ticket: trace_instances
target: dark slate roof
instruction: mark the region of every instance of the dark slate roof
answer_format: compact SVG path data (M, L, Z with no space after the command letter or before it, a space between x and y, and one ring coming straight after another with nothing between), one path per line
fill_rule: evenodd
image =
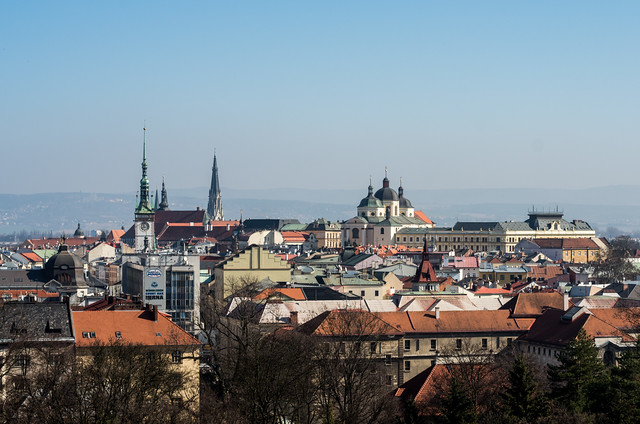
M298 286L303 292L305 296L306 300L342 300L358 298L358 296L354 295L348 296L344 294L325 286L318 286L308 287Z
M45 271L41 269L26 270L22 269L0 269L0 289L25 289L42 288L44 283L48 281L45 275Z
M73 342L73 335L70 315L68 304L62 303L49 302L47 303L4 303L2 307L2 319L0 319L0 331L2 339L15 339L24 337L25 340L44 339Z
M498 222L457 222L452 229L455 231L459 231L463 230L466 231L482 231L493 230L498 224Z
M373 195L378 199L384 201L398 201L399 199L398 195L395 190L389 187L385 187L380 189Z
M358 254L350 257L342 262L342 265L347 266L354 266L359 263L365 260L374 255L369 253L360 253Z

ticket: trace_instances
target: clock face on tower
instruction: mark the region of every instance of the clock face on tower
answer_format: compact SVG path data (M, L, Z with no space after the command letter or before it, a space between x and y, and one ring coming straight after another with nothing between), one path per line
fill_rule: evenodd
M145 231L149 229L149 224L146 222L142 222L140 225L141 230Z

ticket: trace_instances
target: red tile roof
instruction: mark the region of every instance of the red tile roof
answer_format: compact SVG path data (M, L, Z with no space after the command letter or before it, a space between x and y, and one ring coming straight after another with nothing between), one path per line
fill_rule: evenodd
M31 262L42 262L42 258L34 252L22 252L21 255Z
M537 280L541 279L545 280L563 274L563 270L562 267L555 265L548 266L534 266L530 267L529 272L528 270L527 276L533 278Z
M534 321L524 319L518 320L510 317L510 310L475 310L473 311L439 311L439 319L435 319L435 312L383 312L375 314L392 326L405 333L472 332L501 331L513 331L518 332L526 330Z
M304 233L293 231L281 231L281 233L285 242L292 243L301 243L305 242L306 238Z
M598 246L594 241L589 238L538 238L536 239L532 239L531 241L541 248L558 249L592 249L596 250L600 248Z
M415 283L424 282L437 282L438 278L432 265L427 257L423 257L422 261L416 272L416 273L412 281Z
M59 297L59 293L54 293L48 292L44 290L38 289L25 289L23 290L0 290L0 297L4 298L5 297L9 297L12 299L17 299L23 296L31 295L35 295L40 298L55 298Z
M626 341L633 341L632 337L600 318L588 312L584 312L570 320L565 320L561 317L565 315L565 311L554 309L544 311L543 315L536 319L528 332L520 337L521 340L538 343L563 346L574 340L580 330L584 329L589 336L594 338L598 337L620 337Z
M474 292L476 294L509 294L513 291L505 289L501 288L490 288L483 286L477 288Z
M260 300L267 299L271 297L276 296L280 294L293 300L299 300L303 301L306 300L304 293L301 288L267 288L252 298L255 300Z
M545 310L551 308L562 310L563 308L564 298L563 294L556 292L551 293L520 293L503 305L500 309L510 310L513 317L536 317L542 315Z
M107 311L72 311L72 317L76 340L76 345L80 347L87 347L99 343L112 343L118 341L137 345L154 346L162 345L185 346L195 346L201 344L198 340L183 330L163 314L157 313L157 321L154 321L154 311L146 310L125 311L121 310ZM83 337L83 333L95 333L95 338L89 338ZM117 338L116 332L120 332L121 338Z
M237 227L240 223L240 221L236 220L221 220L223 221L210 220L209 223L212 227L225 227L228 225L232 228Z
M299 327L299 331L310 335L343 337L369 335L385 335L389 336L398 335L402 335L402 332L386 322L382 320L375 314L362 310L334 310L332 311L327 311L308 321Z
M416 210L414 212L414 216L419 219L425 222L425 223L433 225L434 224L433 221L428 218L422 211Z
M117 243L120 242L120 238L125 234L125 230L111 230L107 237L107 242L113 242Z

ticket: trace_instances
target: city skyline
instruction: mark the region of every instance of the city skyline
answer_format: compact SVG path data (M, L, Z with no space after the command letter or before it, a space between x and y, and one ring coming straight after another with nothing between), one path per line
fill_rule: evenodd
M87 5L78 1L59 4L4 3L0 8L0 52L5 63L0 72L5 82L1 111L5 174L20 180L2 193L77 192L131 193L138 187L143 124L147 126L147 156L152 192L165 177L168 191L208 186L214 149L218 156L222 189L244 189L292 188L365 190L371 175L377 187L387 166L393 188L402 183L412 190L455 188L557 188L560 174L576 172L576 178L562 178L561 187L581 189L635 182L635 120L640 89L637 57L631 54L640 31L633 19L640 6L635 3L599 4L542 2L537 4L408 2L391 6L379 1L309 5L292 3L206 4L184 3L179 6L152 3ZM42 175L52 170L61 177L44 184ZM616 172L602 172L602 167L616 163Z

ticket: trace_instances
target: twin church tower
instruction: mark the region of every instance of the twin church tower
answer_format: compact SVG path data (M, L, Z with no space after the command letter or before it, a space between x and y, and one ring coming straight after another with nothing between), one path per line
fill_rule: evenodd
M135 236L134 249L138 252L147 252L155 249L155 217L156 211L165 211L169 210L167 193L163 177L162 188L162 200L158 204L158 193L156 189L155 201L155 205L151 206L149 187L149 180L147 174L146 149L146 127L143 130L143 145L142 176L140 182L139 196L136 203L134 224ZM207 210L208 220L223 220L223 214L220 188L218 175L217 158L214 150L214 155L211 182Z

